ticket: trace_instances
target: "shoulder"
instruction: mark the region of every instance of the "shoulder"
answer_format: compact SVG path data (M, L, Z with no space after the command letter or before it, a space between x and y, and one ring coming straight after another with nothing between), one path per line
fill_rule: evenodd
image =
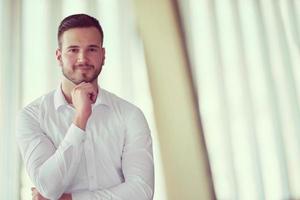
M46 110L45 108L48 106L53 98L53 92L44 95L36 99L27 105L19 111L16 117L16 135L18 139L25 137L34 137L34 134L31 133L39 133L41 130L41 118L43 114Z
M145 129L149 129L148 124L143 112L142 111L139 107L120 97L112 93L105 90L104 91L106 100L109 104L109 108L110 106L114 113L115 112L118 117L119 115L121 119L126 125L126 127L134 128L138 129L142 128Z
M128 117L137 113L142 114L142 112L140 108L132 103L110 92L106 90L102 89L102 91L104 94L105 99L106 103L108 103L110 108L122 115Z
M34 100L20 110L18 114L18 118L21 118L28 117L35 120L38 120L39 116L43 113L44 113L46 109L54 105L54 95L55 91L52 91L39 97Z

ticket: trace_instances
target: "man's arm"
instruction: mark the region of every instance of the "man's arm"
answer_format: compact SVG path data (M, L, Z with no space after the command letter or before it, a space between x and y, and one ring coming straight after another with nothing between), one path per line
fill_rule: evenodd
M83 199L88 200L132 200L148 200L153 199L154 189L154 169L152 147L152 141L149 128L143 114L140 110L135 110L132 114L127 120L127 128L124 148L122 158L122 170L125 178L125 182L119 185L109 188L103 190L87 191L72 193L72 200L79 200Z
M75 174L83 152L83 146L82 144L85 138L85 133L84 131L86 123L91 113L91 104L90 93L95 93L96 90L93 88L91 84L84 83L75 87L72 93L73 104L76 110L76 113L73 121L60 145L56 149L49 137L44 133L40 127L39 115L38 110L38 105L27 107L19 114L17 130L17 139L26 168L29 175L35 186L42 196L51 199L58 199L64 192ZM59 135L64 133L55 133Z
M128 127L126 135L126 139L122 157L122 168L125 180L125 182L119 185L109 188L103 190L87 191L83 191L72 193L72 196L64 194L65 200L97 200L149 200L153 198L154 190L154 170L152 150L152 141L149 128L145 119L141 111L137 110L127 121Z
M76 171L82 150L82 143L85 136L84 132L73 124L69 128L61 144L56 148L48 136L44 134L40 127L35 111L30 108L25 108L19 115L17 130L17 139L27 172L38 191L45 197L51 199L58 199L62 194ZM56 133L60 135L64 133Z

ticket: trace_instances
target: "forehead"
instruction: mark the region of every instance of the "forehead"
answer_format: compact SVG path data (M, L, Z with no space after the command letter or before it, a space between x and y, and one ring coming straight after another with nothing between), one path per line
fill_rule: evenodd
M101 41L102 39L100 33L98 29L94 27L85 27L83 28L72 28L64 32L61 37L61 42L62 46L79 45L77 46L90 45L101 45Z

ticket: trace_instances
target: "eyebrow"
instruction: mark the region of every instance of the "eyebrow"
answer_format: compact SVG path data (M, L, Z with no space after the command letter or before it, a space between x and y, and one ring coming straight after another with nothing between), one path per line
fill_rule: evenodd
M67 49L76 48L81 48L77 45L70 45L72 46L68 46ZM88 48L92 47L93 48L99 48L100 50L100 46L98 45L88 45Z
M87 47L99 48L100 50L100 46L98 45L90 45Z

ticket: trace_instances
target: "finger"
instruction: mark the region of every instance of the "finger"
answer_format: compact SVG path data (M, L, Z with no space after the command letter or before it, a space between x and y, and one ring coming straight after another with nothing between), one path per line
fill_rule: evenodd
M95 102L97 98L97 94L93 94L92 97L92 102Z
M96 88L91 84L83 84L85 85L81 85L77 87L75 87L73 88L72 93L79 91L87 93L89 93L93 92L97 93L97 88Z
M73 88L76 88L81 87L87 84L87 82L82 82L80 83Z
M92 91L97 92L98 88L97 90L97 87L93 87L95 86L91 84L85 84L87 85L83 85L79 88L77 89L82 89L82 90L91 92Z
M32 195L36 195L38 193L37 190L33 190L32 193Z
M32 193L32 197L34 197L38 196L38 193L34 192L36 193Z
M92 85L92 83L88 82L81 82L81 83L75 86L76 87L80 87Z
M93 97L94 100L95 98L96 97L98 92L97 93L97 89L96 89L92 86L86 86L80 89L84 90L82 91L87 94L91 97Z
M88 82L83 82L75 86L75 88L82 87L94 87L94 85L92 83Z
M40 194L36 194L38 195L34 196L34 199L37 200L43 200L44 199Z
M93 92L89 94L90 99L93 104L96 100L97 96L97 94Z
M98 90L93 87L89 87L85 89L87 90L89 94L93 95L94 97L97 96Z
M93 85L90 83L84 83L79 86L73 89L71 93L72 97L73 97L80 94L82 95L86 95L92 104L93 103L96 101L98 92L98 88Z

